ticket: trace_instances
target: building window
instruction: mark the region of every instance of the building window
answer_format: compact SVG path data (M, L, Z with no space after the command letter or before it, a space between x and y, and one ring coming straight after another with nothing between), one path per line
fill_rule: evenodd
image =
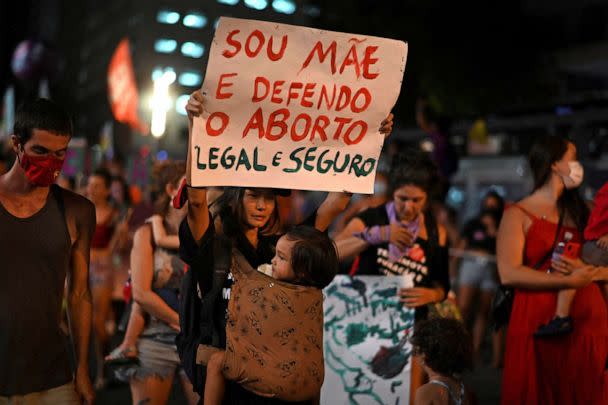
M238 4L239 0L217 0L218 3L223 4L234 6L234 5Z
M159 53L171 53L175 51L177 47L177 43L175 40L171 39L159 39L155 41L154 47L155 51Z
M294 1L292 0L274 0L272 4L273 9L279 13L288 14L293 14L296 10L296 5Z
M189 71L183 73L179 75L178 82L183 86L195 87L200 85L202 81L202 76L198 73L193 71Z
M180 18L180 14L174 11L168 10L162 10L158 12L157 16L157 20L159 23L168 24L174 24L178 22Z
M170 71L175 73L175 71L173 67L165 67L157 66L153 69L151 77L153 81L155 81L161 78L165 72L169 72Z
M176 112L182 115L187 115L185 108L188 102L190 96L187 94L186 94L179 96L176 100L175 104L175 108Z
M191 13L186 15L183 19L183 25L187 27L200 29L206 26L207 24L208 19L204 15L197 13Z
M268 1L266 0L244 0L245 5L250 8L256 9L257 10L261 10L265 9L268 5Z
M311 17L316 18L320 16L321 15L321 11L319 7L312 5L306 5L308 6L304 6L303 11L305 14Z
M185 56L191 57L194 58L200 58L204 53L205 49L203 45L199 43L193 42L185 42L181 47L181 53Z

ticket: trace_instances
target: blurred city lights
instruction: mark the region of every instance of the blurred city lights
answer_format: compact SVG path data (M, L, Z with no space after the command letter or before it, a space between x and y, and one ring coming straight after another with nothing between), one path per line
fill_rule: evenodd
M178 97L175 103L175 109L178 114L186 116L187 114L185 107L187 105L189 98L189 94L185 94Z
M168 152L165 150L160 150L156 155L156 159L159 161L163 161L168 159Z
M152 72L152 80L155 81L161 78L161 77L165 72L170 71L174 72L174 68L172 67L164 67L156 66Z
M180 14L174 11L164 10L162 10L158 12L157 16L157 20L159 23L168 24L174 24L178 22L180 18Z
M201 14L196 13L193 13L186 15L183 20L183 22L184 26L192 28L202 28L206 26L207 24L207 17Z
M422 141L420 146L423 151L431 153L434 149L434 144L429 140L426 140Z
M292 0L274 0L272 4L273 9L278 12L280 13L287 14L293 14L296 10L296 5L294 1Z
M154 88L152 97L150 102L150 106L152 110L151 132L154 137L159 137L164 134L166 127L166 115L171 106L172 101L169 95L169 87L176 80L176 75L174 71L171 70L165 71L161 77L154 81Z
M184 56L188 56L194 58L200 58L204 53L205 49L203 45L199 43L193 42L185 42L181 47L181 52Z
M258 10L264 10L268 5L268 1L266 0L244 0L245 5L250 8L252 8Z
M303 12L307 15L311 17L316 18L320 16L321 15L321 11L319 7L312 5L305 5L303 9Z
M171 53L175 51L177 47L177 43L175 40L171 39L159 39L155 41L154 48L156 52L161 53Z
M185 72L179 75L179 77L178 82L183 86L191 86L191 87L200 85L202 81L202 76L199 74L195 72Z

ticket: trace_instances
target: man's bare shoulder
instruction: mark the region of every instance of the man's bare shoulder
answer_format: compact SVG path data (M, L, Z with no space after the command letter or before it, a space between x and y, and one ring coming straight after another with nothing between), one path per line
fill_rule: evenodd
M62 193L63 198L67 208L67 204L70 204L70 206L85 206L91 209L95 209L93 203L85 197L72 191L59 187Z
M95 213L95 208L93 203L82 195L76 193L66 189L60 188L62 195L66 212L70 217L78 218L82 218L82 216L88 218Z

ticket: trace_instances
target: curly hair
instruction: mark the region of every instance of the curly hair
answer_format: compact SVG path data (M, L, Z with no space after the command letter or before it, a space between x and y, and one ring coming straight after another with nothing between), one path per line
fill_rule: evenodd
M449 376L460 374L464 371L471 368L472 364L472 342L469 334L462 323L458 320L446 318L433 318L428 320L422 321L415 326L413 335L410 339L415 354L422 356L426 365L434 371L442 375Z

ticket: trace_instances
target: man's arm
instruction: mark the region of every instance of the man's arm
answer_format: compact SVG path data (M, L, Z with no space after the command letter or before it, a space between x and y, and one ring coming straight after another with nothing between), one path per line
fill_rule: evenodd
M76 227L76 237L72 246L69 272L68 277L68 309L70 316L70 324L77 357L76 389L82 400L89 404L93 402L93 390L90 382L88 356L90 332L92 321L92 300L89 285L89 267L90 245L96 222L94 205L87 200L83 199L74 200L70 205L69 198L66 202L66 217L73 216Z

